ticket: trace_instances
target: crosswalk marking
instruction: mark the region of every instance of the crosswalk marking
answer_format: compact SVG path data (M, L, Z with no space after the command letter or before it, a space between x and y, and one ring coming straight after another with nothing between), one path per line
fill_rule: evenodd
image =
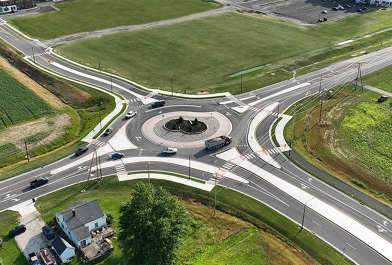
M218 182L223 178L221 176L217 175L214 176L209 179L209 181L214 182L215 182L215 179L217 183Z
M244 155L245 158L249 160L250 159L256 158L256 155L252 153Z
M227 162L221 167L227 170L229 170L235 165L229 162Z
M141 100L137 98L131 98L133 99L129 99L129 103L133 102L137 102Z
M97 147L100 147L104 145L106 142L98 141L100 140L96 140L92 143Z

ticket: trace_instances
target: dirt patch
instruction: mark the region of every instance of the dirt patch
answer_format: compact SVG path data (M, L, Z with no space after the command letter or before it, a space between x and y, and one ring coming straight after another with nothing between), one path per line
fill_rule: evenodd
M40 145L53 141L63 135L67 127L71 125L71 118L66 114L59 114L52 116L48 116L29 122L24 123L19 125L13 126L5 130L0 133L0 146L8 143L12 143L20 149L24 151L24 140L29 136L35 135L39 132L51 132L45 139L38 142L29 144L29 149L33 148Z
M60 108L65 106L65 104L63 103L56 97L44 88L24 74L18 70L6 61L4 58L0 57L0 70L2 70L6 72L12 76L35 93L53 108Z

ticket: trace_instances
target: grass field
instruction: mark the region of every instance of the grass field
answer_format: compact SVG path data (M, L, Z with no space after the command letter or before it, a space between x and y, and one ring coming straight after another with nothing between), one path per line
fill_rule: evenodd
M228 239L230 235L239 233L245 229L255 226L277 237L288 245L274 243L269 239L263 239L267 236L262 233L256 237L247 237L248 254L263 255L256 253L261 239L266 245L261 244L269 259L272 264L300 264L292 261L300 262L307 258L295 245L299 245L321 264L353 264L346 260L330 246L305 230L299 234L297 225L268 207L248 197L224 188L219 191L217 210L225 213L214 218L212 208L195 209L200 204L212 207L214 193L199 190L179 184L165 181L151 180L155 185L160 185L183 200L192 216L199 221L193 224L197 232L193 233L181 250L181 257L190 264L203 257L197 257L197 253L204 253L209 246L215 245L215 249L209 251L212 256L225 255L219 246L222 241L225 246L225 240L234 240L238 244L238 250L243 249L239 239ZM43 216L44 221L52 220L55 212L63 210L70 204L76 201L83 200L97 199L105 213L111 213L117 221L118 215L118 210L121 203L129 200L131 192L138 181L118 182L115 177L108 177L103 180L102 185L92 185L83 193L79 193L85 186L84 182L47 195L38 199L36 206ZM101 264L122 264L121 252L116 251ZM247 264L248 257L242 257L241 262L236 264ZM251 221L253 226L244 225L243 221ZM240 217L241 221L233 221L232 216ZM118 222L114 221L113 227L118 230ZM226 261L231 253L227 253ZM189 264L184 261L179 264ZM279 254L284 250L284 255ZM53 205L53 201L58 202ZM72 264L80 264L76 262Z
M367 84L378 88L388 92L392 93L392 66L387 66L389 67L386 67L381 70L374 72L363 77L363 80L364 84ZM389 101L387 104L390 103Z
M219 7L215 4L208 3L210 1L196 0L188 0L184 1L178 0L153 0L145 1L129 0L125 1L119 0L113 0L109 1L101 0L79 0L66 3L54 4L58 11L32 16L27 16L9 20L9 22L33 38L46 39L51 39L61 36L84 32L89 32L97 30L129 25L145 24L151 22L176 18L196 13L202 12Z
M385 203L390 203L392 199L392 189L390 188L392 169L390 165L392 144L390 131L392 130L392 109L387 102L378 105L377 98L381 95L365 89L362 94L360 88L353 92L353 86L348 86L332 99L326 102L323 107L323 115L319 123L319 115L320 111L319 98L316 98L299 111L295 117L295 127L292 148L303 157L313 164L334 176L377 198L383 198ZM292 121L285 127L285 138L290 140L292 131Z
M9 265L7 264L23 265L27 265L28 263L22 252L20 250L15 240L8 236L8 232L13 228L19 224L17 220L20 216L18 212L8 211L0 212L1 227L0 225L0 235L3 239L3 247L0 248L0 264Z
M0 70L0 89L1 93L0 100L0 131L8 127L13 126L28 120L37 119L43 116L53 113L54 111L48 104L37 95L3 70Z
M257 88L262 84L268 84L270 78L274 81L274 76L280 74L280 80L291 77L292 73L282 71L289 69L295 62L300 61L306 64L305 58L310 58L320 54L325 54L331 57L336 56L334 51L336 43L344 40L363 36L372 32L392 26L391 10L386 11L370 13L359 16L353 16L315 26L301 26L266 18L231 12L185 22L143 30L106 36L97 39L81 40L55 48L58 52L81 63L98 68L97 56L100 55L101 67L108 71L113 71L143 85L170 91L172 83L175 92L195 93L205 91L210 93L228 91L235 94L240 92L240 76L235 76L236 73L243 71L243 91L248 91ZM259 71L246 71L259 67ZM320 56L319 60L326 59Z

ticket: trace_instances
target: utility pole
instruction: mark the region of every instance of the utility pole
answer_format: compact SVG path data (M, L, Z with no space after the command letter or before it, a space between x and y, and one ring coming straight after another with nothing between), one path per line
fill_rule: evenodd
M110 83L111 91L112 92L113 92L112 87L112 76L110 77L111 85Z
M25 145L26 155L26 157L29 163L29 156L30 158L27 147L27 143L28 142L24 141Z
M363 94L363 85L362 81L361 68L361 63L359 63L359 67L358 72L359 70L359 76L361 84L361 91Z
M322 74L321 76L319 90L319 95L321 93L321 89L322 79Z
M100 59L99 55L98 57L98 63L100 74L101 72Z
M91 173L94 161L95 158L97 169L97 175L98 173L97 155L97 150L95 146L94 148L92 158L89 171L88 173L87 186L88 189L89 180L91 175Z
M320 111L319 118L319 122L321 122L322 109L323 105L323 98L324 94L323 92L320 96Z

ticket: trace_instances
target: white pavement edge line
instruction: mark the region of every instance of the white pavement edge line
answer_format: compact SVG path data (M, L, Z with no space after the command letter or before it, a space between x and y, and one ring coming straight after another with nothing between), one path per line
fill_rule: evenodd
M297 85L293 87L283 90L279 92L266 97L260 99L256 101L250 103L247 105L254 106L260 103L261 102L266 100L286 93L297 89L300 88L310 85L310 83L304 83Z
M178 97L194 99L201 98L214 98L227 96L227 95L231 93L226 92L213 94L197 95L193 95L180 93L176 92L172 93L171 91L167 91L156 89L149 88L130 80L117 75L102 71L83 65L71 60L64 57L54 52L52 48L51 49L51 54L52 52L54 57L55 56L61 59L79 67L90 70L95 72L104 74L108 76L115 77L115 78L135 86L136 87L143 90L151 92L155 92L155 93L168 96L173 96L171 95ZM129 92L135 95L136 97L136 93L140 97L145 97L134 92L127 90Z
M254 153L258 154L261 159L267 163L277 168L281 168L281 166L267 153L262 151L262 147L259 144L256 137L256 132L257 128L262 121L269 115L270 115L271 111L275 109L280 104L277 102L268 106L254 116L250 124L247 137L248 143L251 149Z
M50 74L69 81L77 83L82 85L87 86L100 91L104 93L108 94L114 97L116 102L116 108L101 121L106 125L107 121L108 122L114 117L121 112L122 108L123 100L121 99L116 95L104 89L94 85L77 80L61 75L55 72L53 72L46 68L41 66L40 64L36 64L25 58L26 61L38 69L39 69ZM92 137L96 134L95 131L100 131L100 126L99 123L82 141L89 142L94 138Z
M360 240L390 261L392 261L392 244L388 241L354 219L346 215L333 207L301 189L261 168L253 164L247 160L244 160L236 165L240 166L269 183L298 201L330 221ZM235 150L231 150L230 156L236 156L233 152ZM237 156L241 156L240 155L237 150Z
M284 138L284 129L287 124L292 118L292 116L291 116L283 114L279 116L282 118L278 123L275 129L275 136L280 148L282 148L282 152L286 151L291 150L291 147L289 146Z

